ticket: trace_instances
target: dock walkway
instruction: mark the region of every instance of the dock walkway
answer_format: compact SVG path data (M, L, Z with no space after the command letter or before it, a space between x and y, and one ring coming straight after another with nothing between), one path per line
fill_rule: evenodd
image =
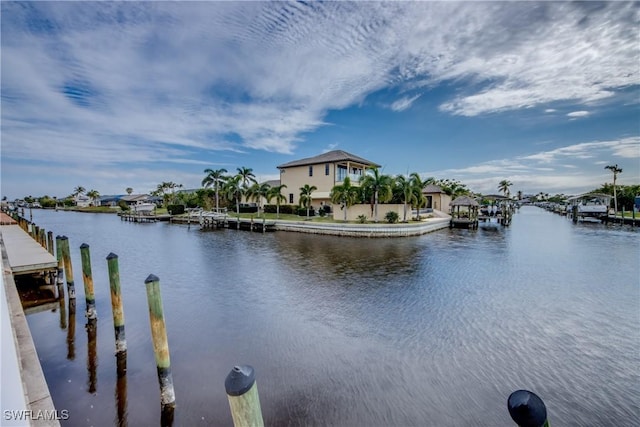
M14 275L51 271L57 270L57 259L39 244L18 225L1 225L0 229L7 253L8 260L11 271Z
M39 360L14 280L14 274L25 274L57 268L57 260L34 240L7 215L2 213L0 231L0 247L2 267L0 301L2 365L0 405L3 413L2 426L60 426L57 415ZM40 419L39 414L47 414Z

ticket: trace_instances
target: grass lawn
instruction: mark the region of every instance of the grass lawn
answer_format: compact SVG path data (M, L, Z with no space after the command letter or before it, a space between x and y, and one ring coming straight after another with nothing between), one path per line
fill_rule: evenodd
M345 224L344 220L334 220L332 215L323 217L317 216L310 216L308 220L306 216L300 216L293 214L280 214L279 219L281 220L320 223L330 223ZM267 220L274 220L278 219L275 213L268 213L258 216L257 214L241 213L238 217L245 219L250 219L253 217L254 221L261 221L263 217ZM229 211L227 216L234 218L238 216L235 212ZM359 221L347 221L346 224L361 224ZM378 223L383 224L387 223L384 219L380 219ZM373 220L369 220L365 224L374 224ZM418 223L418 221L411 220L407 223Z

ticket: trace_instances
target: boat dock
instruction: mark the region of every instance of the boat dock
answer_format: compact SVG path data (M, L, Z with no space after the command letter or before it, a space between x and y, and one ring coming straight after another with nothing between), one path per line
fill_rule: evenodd
M134 212L132 213L117 213L121 220L130 222L145 223L153 223L157 221L169 221L172 216L168 214L164 215L158 215L139 213Z
M10 217L3 213L1 232L7 254L8 261L12 275L19 275L23 274L57 272L57 259L37 242L18 225L12 220L13 224L3 225L9 222Z
M45 249L15 221L4 213L0 213L0 246L3 270L0 300L1 305L2 325L2 390L11 391L2 394L2 404L3 414L6 425L19 426L60 426L57 415L40 363L27 322L25 312L13 276L38 274L57 273L57 259ZM31 419L38 413L53 414L57 416L39 420Z

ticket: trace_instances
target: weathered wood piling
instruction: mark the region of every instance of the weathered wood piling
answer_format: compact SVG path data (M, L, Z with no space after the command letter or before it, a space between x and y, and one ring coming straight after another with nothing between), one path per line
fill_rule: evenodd
M248 365L234 367L225 379L225 387L234 424L235 427L244 427L248 426L255 427L263 427L264 423L261 410L254 368Z
M527 390L517 390L510 395L508 399L508 408L510 416L517 425L521 427L549 427L546 407L541 398L534 393Z
M80 247L82 264L83 280L85 293L86 309L86 317L89 319L96 319L97 315L95 304L94 288L92 276L90 254L90 248L88 244L84 243Z
M118 256L111 252L107 257L111 300L115 338L116 353L125 352L127 349L125 334L125 322L121 295L119 271L118 260Z
M70 300L75 299L75 288L73 276L72 262L71 261L70 254L69 241L67 236L62 236L61 239L62 256L64 264L65 274L67 285L68 294Z
M161 404L163 408L175 406L175 395L170 363L170 357L165 323L163 311L163 307L158 277L152 274L150 274L145 281L149 311L151 331L160 389Z

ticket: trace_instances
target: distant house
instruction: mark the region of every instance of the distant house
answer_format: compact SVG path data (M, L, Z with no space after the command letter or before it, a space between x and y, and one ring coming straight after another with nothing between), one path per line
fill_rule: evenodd
M75 206L80 207L88 207L91 205L92 199L82 194L76 194L73 199Z
M429 184L423 189L422 194L426 197L427 201L425 207L428 209L434 209L445 212L448 212L450 204L452 200L450 196L443 191L438 185Z
M151 203L150 196L146 194L139 194L133 195L125 195L120 197L120 200L126 202L127 206L131 206L136 205L142 203Z
M116 207L117 206L119 201L122 197L121 195L110 195L106 196L102 196L99 198L99 202L100 206Z
M330 193L334 186L342 184L346 177L350 178L352 185L359 185L359 181L365 174L367 169L380 167L380 165L363 158L341 150L335 150L312 157L293 161L278 166L280 173L280 183L288 186L283 190L283 194L287 199L286 203L299 205L300 197L300 188L306 185L318 187L311 195L315 207L325 204L330 204Z

